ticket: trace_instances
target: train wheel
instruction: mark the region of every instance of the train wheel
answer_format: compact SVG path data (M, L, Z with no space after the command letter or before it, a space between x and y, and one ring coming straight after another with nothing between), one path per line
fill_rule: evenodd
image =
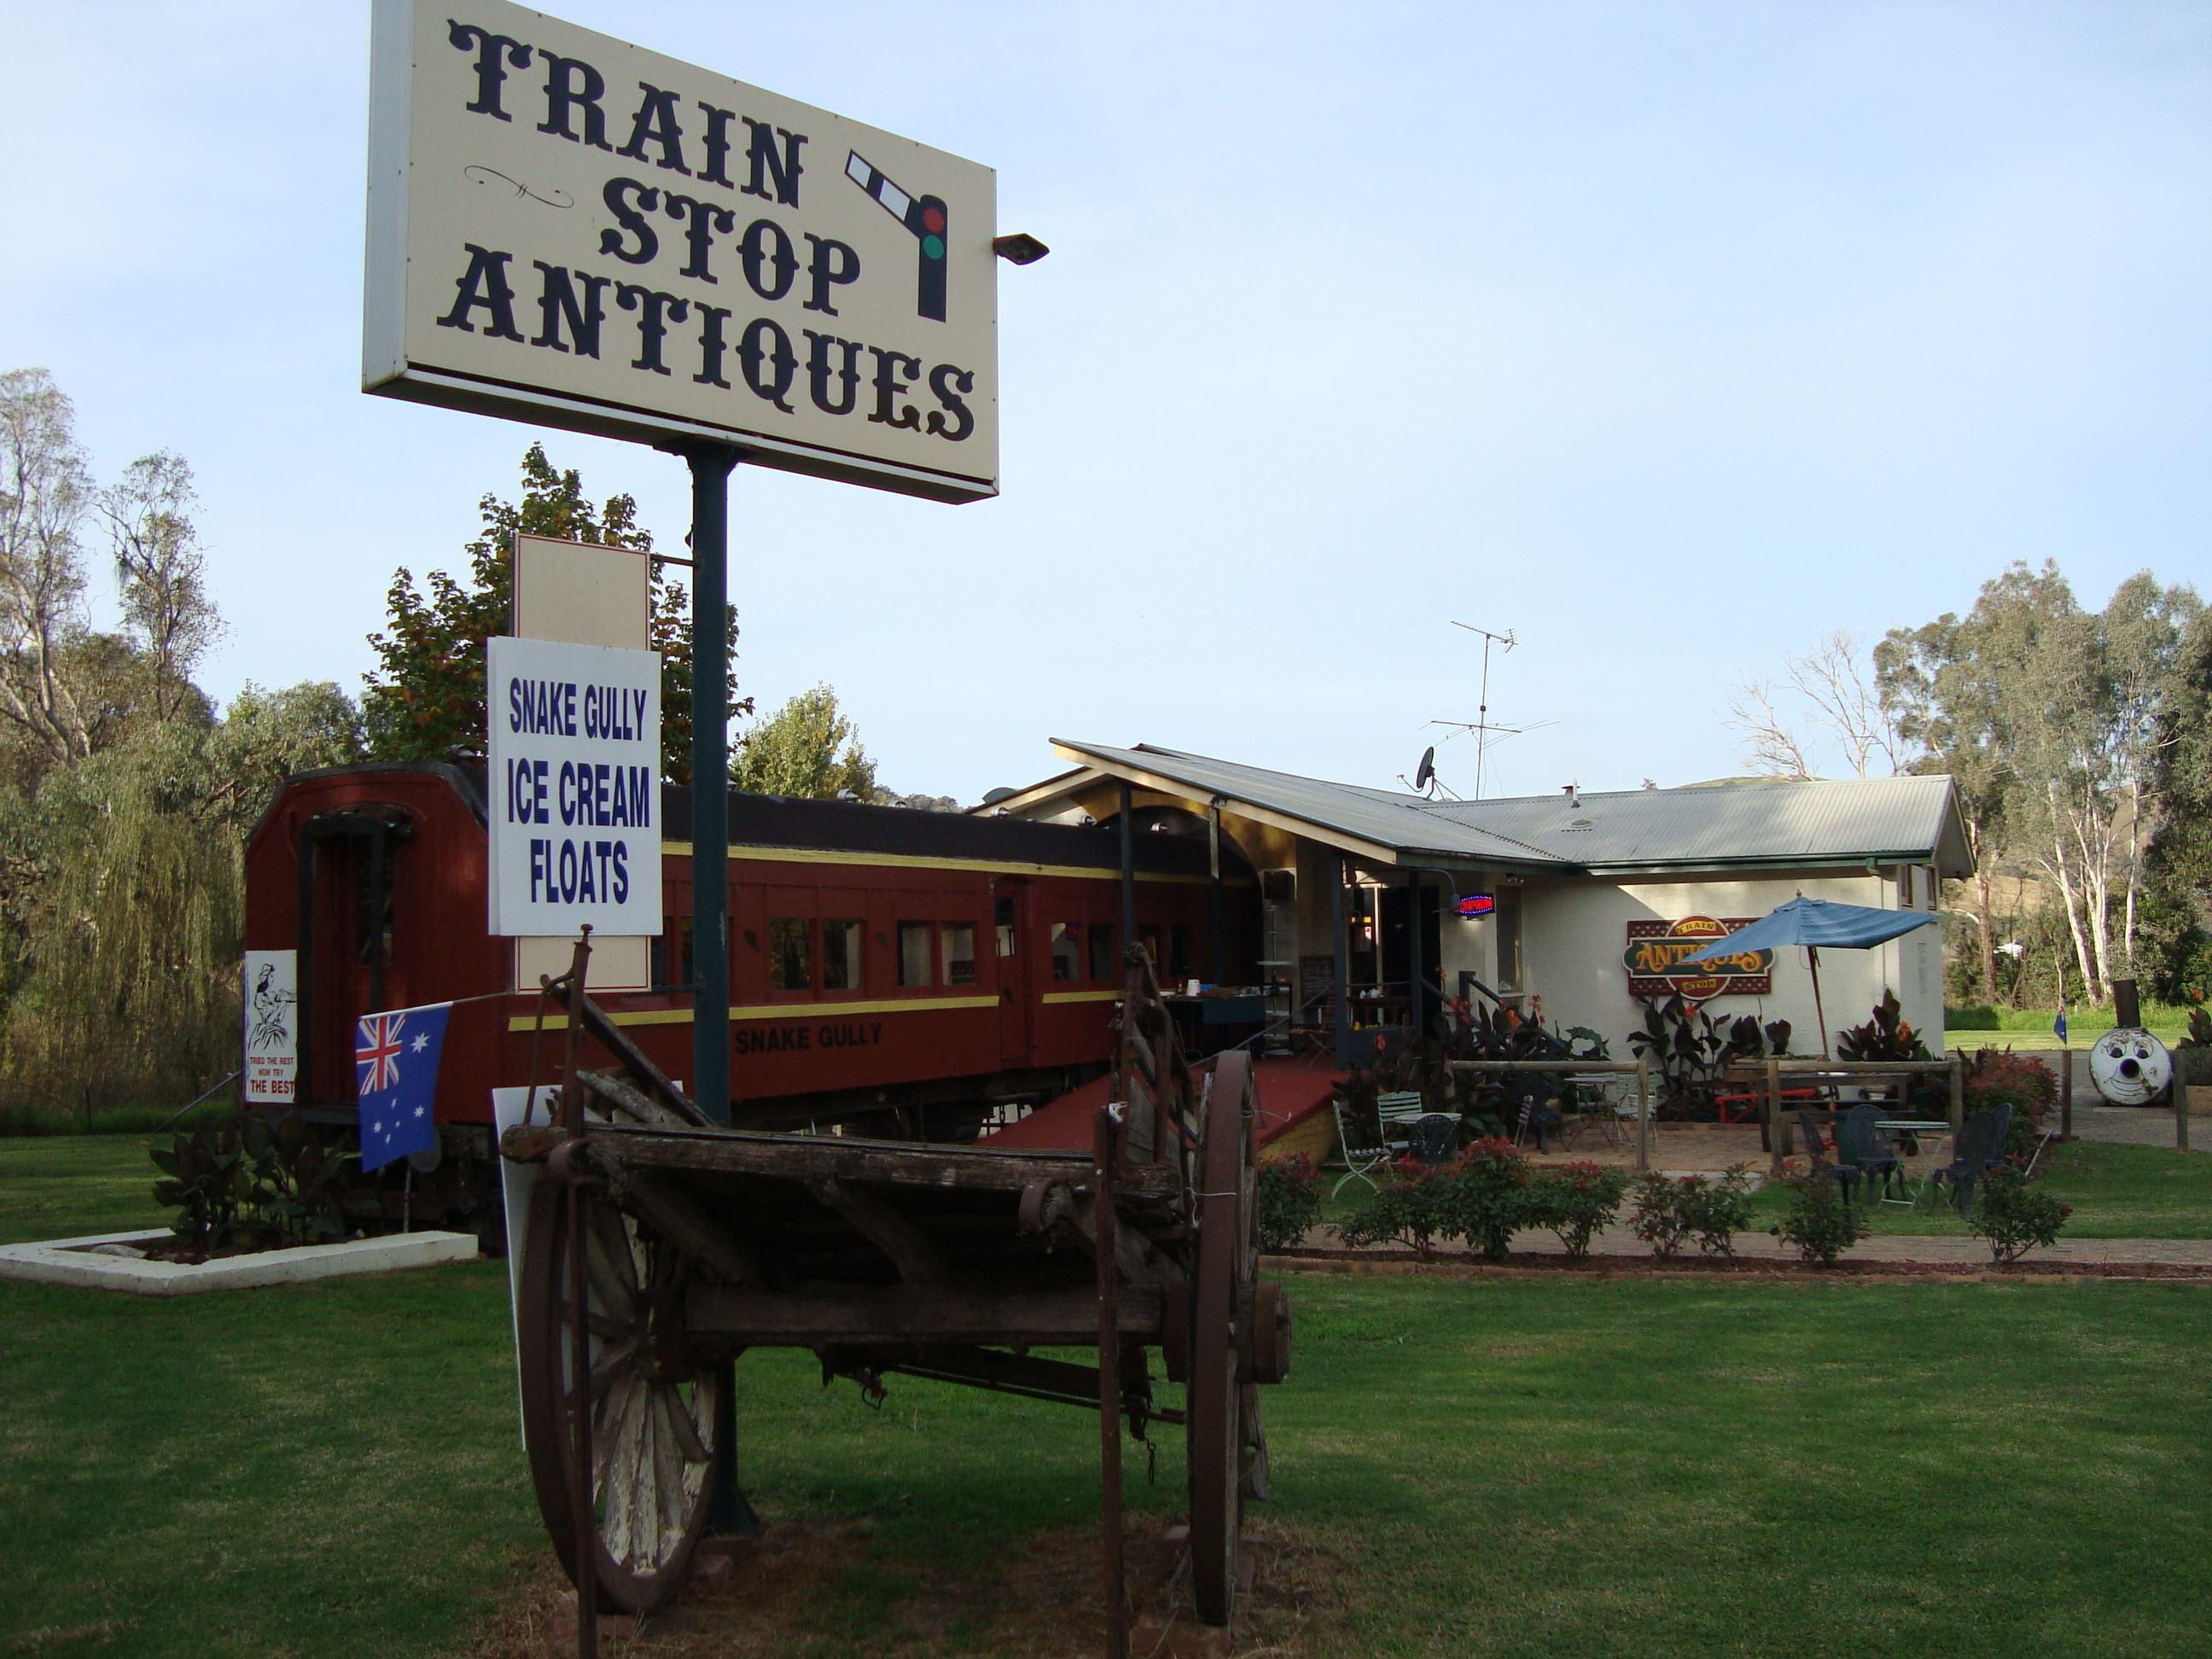
M1237 1321L1249 1318L1258 1260L1255 1139L1257 1104L1249 1056L1240 1052L1221 1056L1212 1073L1200 1133L1199 1234L1195 1277L1190 1298L1193 1322L1187 1404L1192 1565L1196 1603L1200 1618L1218 1626L1232 1624L1244 1496L1255 1479L1264 1486L1265 1454L1256 1389L1246 1382Z
M568 1294L568 1211L565 1190L547 1181L534 1192L521 1269L518 1324L525 1443L538 1505L565 1571L579 1583L569 1480L569 1408L580 1370L590 1376L596 1569L602 1604L628 1613L663 1604L682 1583L711 1504L719 1368L690 1369L655 1322L655 1309L677 1306L678 1253L609 1203L588 1194L584 1201L590 1331L588 1367L574 1364Z

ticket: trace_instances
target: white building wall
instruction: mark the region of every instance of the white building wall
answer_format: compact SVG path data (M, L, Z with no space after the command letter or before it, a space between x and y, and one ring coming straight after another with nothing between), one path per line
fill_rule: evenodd
M1431 878L1431 884L1439 888L1439 930L1440 983L1449 995L1458 994L1458 975L1462 970L1473 972L1481 983L1496 988L1495 921L1488 919L1462 920L1455 914L1455 895L1497 890L1493 881L1478 882L1463 876L1457 878L1457 886Z
M1606 1035L1617 1057L1628 1058L1626 1036L1641 1025L1641 1009L1629 994L1623 957L1629 921L1674 921L1691 915L1757 917L1797 895L1886 908L1902 908L1907 900L1893 870L1879 873L1794 875L1753 878L1614 884L1594 880L1528 884L1524 932L1528 977L1548 1024L1589 1026ZM1898 994L1905 1018L1937 1054L1943 1052L1940 922L1869 951L1830 950L1820 955L1820 989L1832 1048L1837 1030L1865 1022L1886 985ZM1803 949L1778 951L1771 996L1722 995L1705 1006L1717 1020L1729 1020L1744 1013L1791 1021L1793 1052L1812 1055L1820 1046L1809 969ZM1917 908L1932 908L1931 884L1922 872L1911 890Z

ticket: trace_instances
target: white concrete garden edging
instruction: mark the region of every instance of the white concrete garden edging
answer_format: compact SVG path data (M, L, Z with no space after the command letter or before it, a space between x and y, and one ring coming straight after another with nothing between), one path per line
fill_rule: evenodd
M318 1245L278 1249L188 1265L100 1252L103 1245L141 1246L174 1240L166 1228L0 1246L0 1278L159 1297L306 1282L322 1279L386 1273L475 1259L479 1252L472 1235L436 1231L397 1234Z

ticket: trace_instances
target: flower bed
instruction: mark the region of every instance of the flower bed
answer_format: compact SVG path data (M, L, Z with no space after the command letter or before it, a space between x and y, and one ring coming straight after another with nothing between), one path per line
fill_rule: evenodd
M424 1231L216 1255L195 1261L161 1259L161 1247L178 1244L174 1232L162 1229L46 1241L0 1247L0 1278L160 1297L297 1283L330 1278L380 1273L475 1259L479 1250L474 1236L445 1231Z

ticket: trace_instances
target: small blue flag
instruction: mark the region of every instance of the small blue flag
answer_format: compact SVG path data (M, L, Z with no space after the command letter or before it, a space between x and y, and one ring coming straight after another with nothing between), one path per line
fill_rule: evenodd
M2069 1026L2065 1012L2062 1010L2056 1017L2053 1026L2054 1032L2063 1044L2068 1040Z
M431 1149L438 1143L434 1103L443 1039L452 1004L447 1003L365 1017L358 1021L356 1053L362 1170L371 1170L412 1152Z

